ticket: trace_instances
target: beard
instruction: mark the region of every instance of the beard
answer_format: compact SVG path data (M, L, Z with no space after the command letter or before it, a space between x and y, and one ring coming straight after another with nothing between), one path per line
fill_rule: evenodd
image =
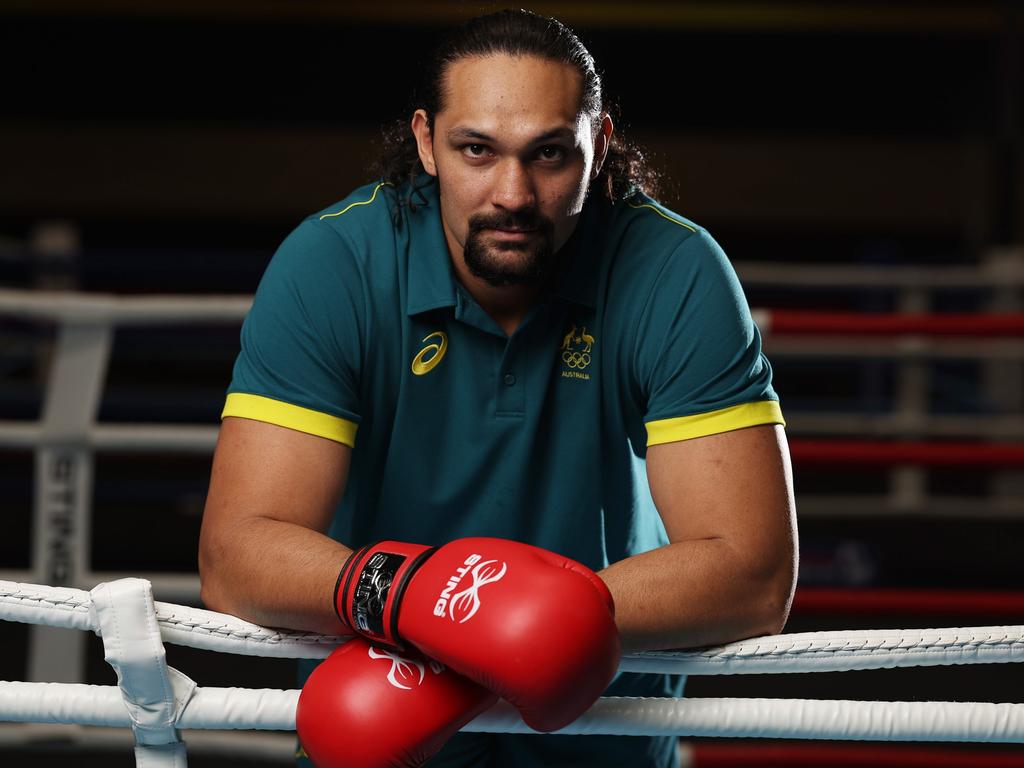
M534 212L518 213L498 213L491 215L476 215L470 218L467 237L463 252L463 258L471 274L495 287L504 287L518 285L536 285L547 279L554 265L553 252L554 239L552 222ZM526 230L530 232L530 236L521 241L488 240L487 229Z

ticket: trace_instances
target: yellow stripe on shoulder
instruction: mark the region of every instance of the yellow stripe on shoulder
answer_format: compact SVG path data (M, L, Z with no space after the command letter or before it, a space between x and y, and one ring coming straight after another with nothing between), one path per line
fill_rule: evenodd
M374 189L372 195L368 200L353 202L340 211L333 213L325 214L319 217L321 221L327 218L341 216L352 208L354 207L366 205L373 203L380 189L384 186L394 186L389 182L380 182Z
M647 446L691 439L735 430L747 427L768 424L779 424L786 426L778 401L768 400L742 404L700 414L653 421L646 424L648 436Z
M359 424L335 416L265 397L243 393L229 393L221 417L240 417L272 424L328 439L354 447L356 432Z
M693 232L697 232L696 228L682 221L667 215L662 211L653 205L645 203L641 204L635 204L629 201L628 206L635 209L643 208L647 208L653 211L663 218L677 225L687 229Z

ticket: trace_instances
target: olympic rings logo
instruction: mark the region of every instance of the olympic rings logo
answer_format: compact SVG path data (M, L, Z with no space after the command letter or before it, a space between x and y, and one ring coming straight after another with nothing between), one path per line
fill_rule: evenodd
M582 369L588 366L591 361L591 355L585 352L579 352L566 350L562 352L561 358L564 364L571 368Z

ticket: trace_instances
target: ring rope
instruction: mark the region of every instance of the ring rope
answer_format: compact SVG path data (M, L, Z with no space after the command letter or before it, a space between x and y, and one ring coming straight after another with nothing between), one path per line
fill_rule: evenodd
M95 726L130 727L133 721L125 707L121 691L115 686L63 683L15 682L1 681L0 686L0 721L72 724ZM295 710L300 690L290 690L228 688L207 687L196 689L178 717L175 726L181 728L228 730L244 729L267 730L295 730Z
M600 699L583 716L559 733L578 735L653 735L699 737L753 737L757 738L984 742L1020 743L1024 740L1024 704L944 702L904 702L746 698L700 698L686 699L608 697ZM532 733L510 705L502 703L469 724L463 730L522 733Z
M717 698L677 699L628 697L606 697L598 700L584 715L558 733L566 735L668 735L698 737L741 737L810 739L1024 743L1024 704L944 702L893 702L828 700ZM20 722L73 723L97 726L128 727L132 724L117 687L54 683L0 682L0 719ZM298 690L252 690L233 688L198 688L174 725L182 729L215 729L294 730ZM533 733L512 706L501 702L462 729L477 732Z
M163 640L177 645L237 654L285 658L323 658L348 637L320 635L312 633L290 632L259 626L226 614L163 602L154 601L156 616ZM0 580L0 620L5 620L75 629L97 631L97 625L91 614L92 596L83 590Z
M755 318L763 331L770 334L815 335L895 336L904 335L976 337L1024 337L1024 313L943 313L939 314L895 313L871 313L767 309L758 313Z
M840 671L935 665L1024 662L1024 625L962 628L857 630L787 634L756 638L694 651L650 651L625 655L620 666L621 671L703 675ZM156 617L163 641L199 649L265 657L323 659L348 637L289 632L262 627L222 613L156 601ZM0 619L95 631L97 627L90 613L93 597L84 590L0 581Z
M562 734L715 736L813 739L1014 742L1024 743L1024 704L953 702L877 702L750 699L658 699L609 697L600 700ZM809 633L753 639L720 648L676 654L662 652L638 656L649 672L662 663L677 672L691 663L697 671L803 671L935 663L969 663L981 661L1020 661L1024 655L1022 626L940 630ZM271 650L272 655L321 654L339 638L276 632L221 614L152 601L151 584L140 579L124 579L97 586L92 592L0 581L0 618L98 630L102 613L142 594L150 605L152 638L186 642L191 645L254 654ZM21 722L73 723L137 728L128 705L149 698L147 676L135 674L140 685L101 686L57 683L0 682L0 719ZM166 668L175 684L172 728L292 730L299 691L200 688L178 671ZM502 704L476 719L466 729L494 732L530 732L514 709ZM127 649L117 649L121 636L115 633L112 648L104 636L106 656L120 657Z
M935 442L901 441L793 439L789 444L791 456L794 462L802 465L819 464L850 466L889 466L895 464L910 464L939 467L1024 467L1024 443L997 443L958 441L939 441Z
M984 617L1003 616L1017 618L1024 616L1024 591L957 589L916 589L894 588L881 589L857 588L802 587L796 591L792 612L805 616L812 614L840 614L844 616L867 616L894 615L931 616L944 615L961 617L972 616Z
M75 293L0 289L0 314L33 320L81 323L156 324L194 322L241 323L251 304L252 295L196 296L192 295L132 296L97 293ZM754 319L765 333L811 335L851 334L856 335L906 335L986 337L1001 336L1024 336L1024 313L868 313L795 310L767 308L753 310ZM1006 285L997 278L997 284Z

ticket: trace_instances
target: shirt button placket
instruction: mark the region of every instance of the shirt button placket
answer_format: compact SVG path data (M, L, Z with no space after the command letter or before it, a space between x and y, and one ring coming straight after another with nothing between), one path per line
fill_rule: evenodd
M511 346L506 349L502 359L498 377L497 408L499 414L506 415L519 415L523 414L525 399L523 389L522 375L516 373L516 362L518 358Z

